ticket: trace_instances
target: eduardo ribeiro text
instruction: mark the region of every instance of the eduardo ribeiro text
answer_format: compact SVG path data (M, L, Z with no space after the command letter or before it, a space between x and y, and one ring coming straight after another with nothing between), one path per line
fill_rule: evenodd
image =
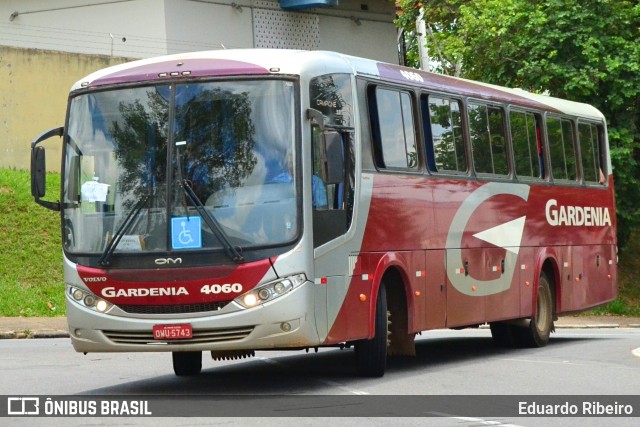
M590 416L603 416L614 415L629 416L633 414L634 410L633 406L629 404L620 404L616 402L604 404L596 401L582 401L581 405L568 402L557 404L545 404L533 402L524 402L520 401L518 408L519 415L541 415L558 416L567 415Z

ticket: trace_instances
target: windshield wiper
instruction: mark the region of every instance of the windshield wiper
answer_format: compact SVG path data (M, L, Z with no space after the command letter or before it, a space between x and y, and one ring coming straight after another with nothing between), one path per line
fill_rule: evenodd
M186 141L176 141L176 156L178 181L184 192L192 202L196 209L207 225L223 246L227 254L231 260L237 263L244 263L244 258L241 252L242 249L233 245L230 241L228 236L218 221L213 214L205 209L204 205L200 199L195 193L188 182L184 177L184 173L182 163L182 155L180 147L186 145ZM188 212L186 205L184 209Z
M149 193L140 199L129 212L125 219L115 232L113 237L104 250L99 260L99 264L106 267L111 264L110 259L113 253L121 240L133 223L133 222L145 205L146 205L150 198Z
M231 260L237 263L244 263L244 258L241 252L241 248L232 244L228 236L218 221L212 213L206 210L202 202L190 186L188 181L184 179L180 179L180 185L185 193L191 201L202 218L218 239L222 244L227 254Z

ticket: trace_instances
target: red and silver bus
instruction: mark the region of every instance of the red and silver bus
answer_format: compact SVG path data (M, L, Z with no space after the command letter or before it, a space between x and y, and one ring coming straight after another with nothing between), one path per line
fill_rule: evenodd
M251 356L257 350L353 347L358 372L371 376L383 376L388 356L415 354L414 337L423 330L489 325L495 342L506 346L545 346L558 316L600 305L616 298L616 226L613 183L605 117L589 105L329 52L270 50L227 50L176 55L138 61L101 70L81 79L71 89L65 126L44 133L32 142L32 192L36 202L61 213L67 312L71 341L78 352L171 352L176 375L195 375L202 370L202 351L211 352L214 359ZM63 138L62 182L59 202L44 200L45 148L38 143L55 135Z

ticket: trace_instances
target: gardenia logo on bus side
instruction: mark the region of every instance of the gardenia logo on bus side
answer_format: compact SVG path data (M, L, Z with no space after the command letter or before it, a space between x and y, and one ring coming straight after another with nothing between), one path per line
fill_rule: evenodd
M551 199L546 202L545 213L547 222L552 226L611 226L611 219L609 209L606 207L559 205L556 199Z

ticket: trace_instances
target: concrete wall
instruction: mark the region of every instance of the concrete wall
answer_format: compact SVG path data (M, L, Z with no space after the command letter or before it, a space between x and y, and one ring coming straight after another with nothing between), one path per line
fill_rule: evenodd
M0 167L29 168L29 143L39 133L53 127L63 125L69 88L71 84L90 72L130 59L158 56L163 54L212 49L266 47L318 50L331 50L397 64L396 27L392 24L395 13L394 3L387 0L340 0L338 7L283 12L276 0L3 0L0 5ZM59 143L46 143L49 170L59 170L60 156Z
M33 48L91 54L140 58L167 54L165 13L164 9L165 0L141 0L125 1L103 0L1 0L0 4L0 44L16 47ZM17 12L16 17L11 15Z
M272 32L275 37L285 38L291 34L290 48L333 50L389 62L397 62L396 31L393 21L395 14L395 4L387 0L341 0L337 7L311 9L299 11L282 11L277 0L34 0L1 0L0 5L0 45L134 58L145 58L169 53L226 48L245 48L258 47L260 39L256 22L268 16L270 25L283 26L293 23L285 33ZM299 35L307 36L311 29L298 26L300 22L316 21L315 43L299 43Z
M125 58L118 58L30 49L22 49L0 46L0 168L9 168L28 169L30 164L30 142L40 133L51 128L64 125L64 121L69 90L72 84L83 76L104 67L124 62ZM52 139L47 145L47 166L49 170L60 171L61 141Z

